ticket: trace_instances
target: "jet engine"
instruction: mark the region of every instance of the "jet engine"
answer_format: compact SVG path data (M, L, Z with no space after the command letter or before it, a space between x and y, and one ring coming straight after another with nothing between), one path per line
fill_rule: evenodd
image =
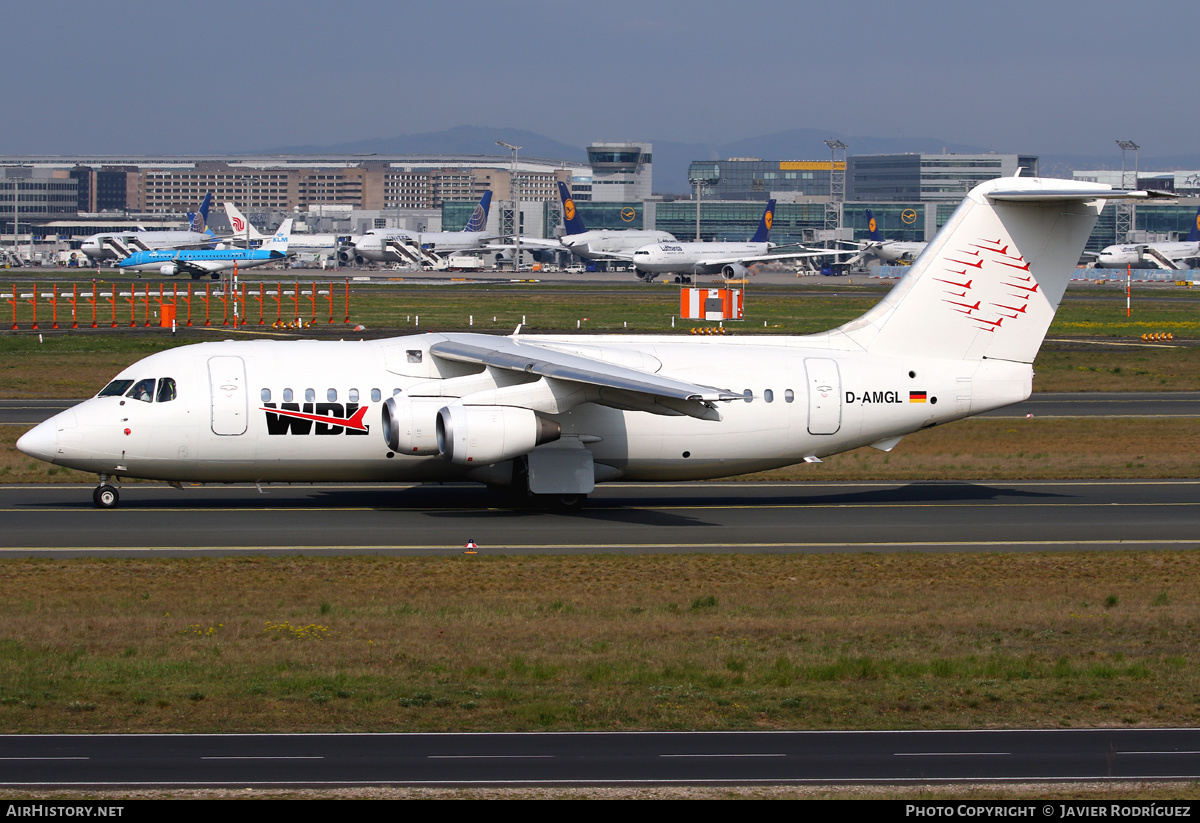
M529 409L505 406L467 406L452 404L438 411L436 429L438 446L443 457L458 465L485 465L510 459L526 454L539 445L557 440L562 436L559 423L541 418Z
M747 277L749 273L749 269L745 266L739 263L729 263L722 266L721 273L724 279L728 280L739 279Z
M439 453L436 422L438 410L446 404L446 398L413 398L392 396L384 403L382 409L382 429L389 448L394 452L411 455L435 455Z
M163 276L175 276L179 271L178 266L173 263L163 265L158 269Z
M348 264L353 263L356 265L363 265L368 261L357 252L356 246L351 245L339 249L337 256L338 261L343 264Z

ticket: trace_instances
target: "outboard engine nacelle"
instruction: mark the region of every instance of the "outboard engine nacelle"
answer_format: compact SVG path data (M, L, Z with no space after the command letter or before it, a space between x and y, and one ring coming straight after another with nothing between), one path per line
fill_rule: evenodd
M729 263L722 266L721 273L724 279L729 280L746 278L749 274L749 269L745 266L739 263Z
M163 265L159 268L159 272L164 276L173 276L177 274L179 270L178 266L173 263Z
M447 403L446 398L413 398L392 396L382 406L382 431L388 446L393 452L410 455L435 455L440 453L437 436L437 412Z
M529 409L505 406L467 406L452 404L441 409L437 416L437 442L442 455L451 462L460 465L486 465L525 455L539 445L558 440L561 436L561 426L557 423L540 417Z

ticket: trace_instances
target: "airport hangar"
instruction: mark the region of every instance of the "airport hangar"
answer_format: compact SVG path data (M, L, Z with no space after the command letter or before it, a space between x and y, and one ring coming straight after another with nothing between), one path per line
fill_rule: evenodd
M233 202L261 227L273 227L286 216L300 217L298 231L359 234L374 228L399 227L419 232L462 229L483 192L492 190L495 207L487 230L499 235L514 223L511 204L514 158L500 155L357 156L345 155L0 157L0 231L11 243L15 210L23 243L38 239L78 239L100 231L126 231L134 227L183 228L185 211L194 209L208 190L214 193L213 225L218 231L226 226L218 203ZM1038 157L1025 155L893 154L848 156L843 160L770 160L747 158L692 162L688 178L700 181L700 237L705 240L742 240L754 232L767 198L777 199L772 238L776 243L816 243L865 238L869 207L886 239L927 241L949 217L966 191L982 180L1015 174L1037 175ZM653 145L639 142L594 142L587 147L588 162L516 158L522 234L550 238L562 232L557 181L567 182L588 229L659 229L688 241L696 236L696 201L652 194ZM1166 240L1185 235L1193 224L1200 195L1200 171L1139 174L1139 185L1176 191L1182 199L1168 204L1138 205L1133 236L1116 238L1115 210L1106 210L1086 247L1091 253L1115 242ZM1075 178L1120 184L1120 172L1076 171ZM829 224L830 200L842 200L837 229Z

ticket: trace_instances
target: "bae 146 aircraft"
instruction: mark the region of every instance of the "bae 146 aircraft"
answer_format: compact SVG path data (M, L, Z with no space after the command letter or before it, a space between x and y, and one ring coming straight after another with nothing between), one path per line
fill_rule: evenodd
M124 270L144 272L158 272L166 277L181 273L190 274L193 280L198 280L207 275L216 280L222 271L236 267L245 269L287 259L290 232L293 219L288 217L281 225L271 240L258 249L174 250L140 251L119 262L118 266Z
M1010 178L982 183L969 193L923 254L885 298L859 318L829 332L804 336L702 338L670 335L498 336L469 333L434 333L358 342L242 341L200 343L154 354L122 370L98 395L38 425L18 440L19 451L39 459L100 475L92 500L101 508L118 504L113 478L136 477L180 482L475 481L573 505L606 480L669 481L719 477L807 462L866 445L889 452L909 433L1025 400L1032 391L1032 364L1105 199L1148 195L1080 181Z
M1184 241L1115 245L1104 248L1099 254L1095 264L1099 268L1126 268L1151 269L1156 268L1168 270L1195 268L1200 261L1200 210L1198 210L1191 229Z
M136 252L154 249L199 248L210 249L220 240L206 227L212 195L209 191L202 202L197 213L189 213L189 231L148 231L99 233L89 236L81 242L80 249L87 258L94 260L122 259Z
M853 252L817 250L808 249L791 252L773 252L769 237L776 201L772 198L768 203L756 232L748 242L669 242L651 243L635 250L631 256L609 255L629 260L633 263L637 277L648 282L663 273L677 273L689 275L721 274L726 280L748 276L748 265L760 262L849 254Z

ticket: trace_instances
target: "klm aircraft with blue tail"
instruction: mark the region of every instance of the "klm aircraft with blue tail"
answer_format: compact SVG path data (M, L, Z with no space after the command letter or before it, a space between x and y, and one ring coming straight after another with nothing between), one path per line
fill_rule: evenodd
M236 267L243 269L286 260L290 233L293 219L289 218L283 222L271 240L258 249L180 250L158 250L140 251L122 260L118 265L122 270L142 272L157 272L165 276L172 276L182 273L190 274L193 280L198 280L208 274L213 280L218 278L221 271Z

